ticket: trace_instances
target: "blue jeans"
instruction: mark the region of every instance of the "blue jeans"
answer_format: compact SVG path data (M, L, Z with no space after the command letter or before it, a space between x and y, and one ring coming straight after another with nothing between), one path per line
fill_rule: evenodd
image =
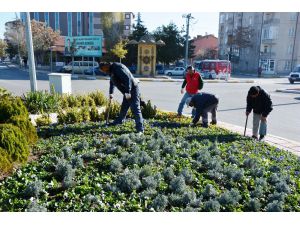
M178 115L182 115L182 112L187 99L188 98L193 96L196 94L190 94L186 92L185 93L182 98L179 104L178 109L177 111ZM192 116L194 117L196 112L195 108L193 106L192 112Z
M127 100L124 95L123 99L119 116L115 119L114 123L116 124L120 124L123 123L124 120L130 107L135 119L136 127L137 132L143 132L144 130L142 112L141 114L140 101L140 96L139 87L137 86L133 86L131 90L131 99Z

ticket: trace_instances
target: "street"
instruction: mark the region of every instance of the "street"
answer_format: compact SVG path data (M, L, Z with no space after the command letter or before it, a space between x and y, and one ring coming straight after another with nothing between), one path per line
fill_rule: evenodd
M205 83L203 91L217 94L220 98L220 102L217 116L218 120L237 125L244 126L246 117L245 115L246 99L247 92L250 87L254 85L258 85L268 91L272 99L274 108L268 119L268 133L295 141L299 141L300 129L300 121L299 117L300 107L300 97L298 94L274 92L280 88L300 88L300 82L293 85L289 84L287 78L270 78L266 79L250 78L254 79L255 83ZM142 97L146 100L150 99L158 108L171 111L176 111L182 95L180 94L181 82L141 82L140 86ZM22 95L30 90L30 85L28 72L21 71L17 68L10 68L3 64L0 64L0 86L7 89L16 95ZM87 93L91 91L98 90L108 93L109 84L108 80L72 80L72 87L73 93ZM38 90L49 90L49 85L47 73L37 73L38 84ZM122 97L119 91L115 90L115 100L121 101ZM252 114L248 122L248 128L252 126ZM190 113L191 109L185 108L183 113ZM238 79L249 79L248 77Z

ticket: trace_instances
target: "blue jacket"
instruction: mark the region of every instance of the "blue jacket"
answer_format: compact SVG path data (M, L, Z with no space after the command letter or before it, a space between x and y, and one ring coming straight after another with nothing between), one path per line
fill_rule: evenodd
M214 104L218 104L219 103L219 99L215 95L208 93L202 92L193 96L191 100L192 105L195 107L196 111L195 118L194 116L193 123L196 124L199 120L199 119L202 114L204 109Z
M109 93L112 94L113 94L114 90L115 85L116 86L122 94L129 93L131 92L132 87L137 85L137 83L135 79L129 70L126 66L120 63L113 63L110 68L111 75Z

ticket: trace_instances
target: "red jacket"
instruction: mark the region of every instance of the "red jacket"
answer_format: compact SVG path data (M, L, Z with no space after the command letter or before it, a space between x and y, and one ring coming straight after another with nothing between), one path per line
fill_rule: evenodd
M183 89L186 83L186 89L187 93L191 94L195 94L198 93L198 90L202 89L203 85L203 81L201 76L198 72L194 72L193 74L186 73L185 79L182 86Z

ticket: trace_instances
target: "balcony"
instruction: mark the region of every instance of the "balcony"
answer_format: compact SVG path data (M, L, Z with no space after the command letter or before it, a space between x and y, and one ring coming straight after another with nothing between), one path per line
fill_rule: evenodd
M262 39L262 44L270 44L271 45L272 44L276 44L276 39Z

